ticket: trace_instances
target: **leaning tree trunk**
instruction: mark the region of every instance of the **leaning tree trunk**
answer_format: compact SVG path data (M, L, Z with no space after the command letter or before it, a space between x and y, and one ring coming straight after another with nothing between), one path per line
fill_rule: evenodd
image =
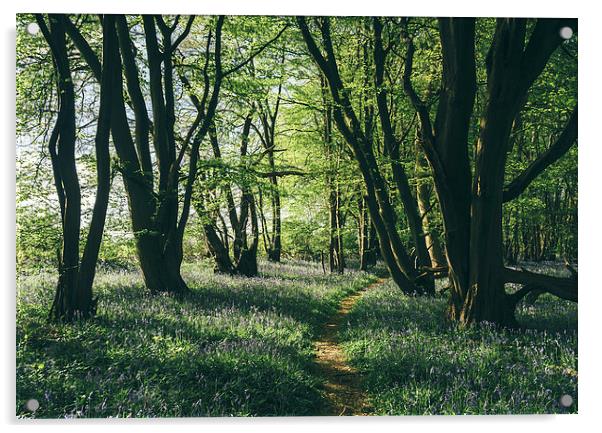
M333 115L336 125L350 147L357 162L366 187L368 209L377 232L382 256L393 279L403 292L410 294L419 294L428 292L428 287L422 286L419 273L407 253L397 230L397 215L391 204L387 185L380 171L373 150L373 143L368 138L359 121L338 70L331 38L328 18L321 19L320 23L323 46L327 56L322 55L321 49L317 45L304 17L296 18L309 51L315 61L328 80L328 85L333 101L334 110Z
M341 194L338 181L339 169L339 151L338 146L333 139L332 105L328 97L328 93L324 76L321 74L321 85L323 109L323 139L325 146L325 151L328 164L328 171L326 177L326 181L328 192L329 222L329 268L331 273L336 272L340 274L344 273L344 257L343 248L342 225L340 204L341 200Z
M89 229L81 261L78 278L78 290L80 294L80 300L79 305L84 312L94 308L95 302L92 297L92 287L102 239L104 230L111 183L110 152L109 147L112 94L114 90L114 78L117 73L121 73L116 66L111 56L105 56L103 60L103 69L101 81L99 116L95 142L97 181L96 197ZM116 46L117 42L115 34L112 30L115 22L115 17L111 15L103 15L103 25L106 29L106 32L103 27L103 52L109 52L111 46Z
M417 201L412 194L406 172L402 164L400 151L401 141L396 138L393 129L388 104L388 94L384 82L385 64L386 56L382 41L382 25L380 20L374 19L374 51L373 55L375 66L375 83L377 91L376 97L379 115L384 141L384 145L390 159L394 183L404 208L407 221L415 248L418 261L418 267L432 268L431 260L426 243L422 220L419 211ZM434 294L434 279L430 273L426 273L421 279L421 283L426 293Z
M426 246L428 250L433 268L439 269L447 266L447 261L438 235L431 222L429 215L432 211L433 206L431 203L431 186L427 180L423 175L428 171L428 164L424 157L418 137L417 136L416 157L416 171L418 175L417 190L416 192L419 210L425 237Z

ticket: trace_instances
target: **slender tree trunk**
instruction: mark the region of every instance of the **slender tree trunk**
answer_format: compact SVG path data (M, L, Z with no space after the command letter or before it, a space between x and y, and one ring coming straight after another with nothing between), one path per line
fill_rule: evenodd
M431 199L431 187L428 181L421 176L428 171L428 164L423 155L421 145L417 142L416 151L416 171L419 175L416 194L420 216L424 230L426 245L433 268L438 268L447 266L447 261L438 235L430 222L429 214L432 210Z
M366 186L368 208L377 232L382 256L394 281L404 292L409 294L422 293L429 290L421 286L418 272L407 253L397 231L396 222L397 216L390 202L388 189L385 181L380 172L371 144L362 128L349 98L349 92L345 88L339 74L331 39L328 18L319 19L322 38L326 56L321 53L308 27L305 17L298 17L297 21L309 51L321 70L327 78L331 95L333 99L335 124L347 142L353 152Z
M236 237L240 239L240 251L237 258L235 249L236 273L249 277L257 276L258 272L257 255L259 239L259 228L257 211L254 198L250 186L245 184L241 186L242 195L241 197L240 214L237 223ZM255 112L254 105L246 118L243 126L240 153L242 158L246 157L248 152L249 137L253 116ZM251 225L251 241L249 242L247 231L247 226L249 218Z
M368 238L368 244L369 248L368 249L367 260L368 266L374 266L381 257L379 253L378 240L377 233L374 225L370 219L369 225Z
M252 239L249 245L245 245L241 252L241 253L237 266L237 273L245 276L252 277L257 276L258 272L257 257L257 253L259 241L259 232L257 212L254 199L253 199L252 195L247 197L249 201L249 211L251 223L251 231Z
M408 178L401 161L400 142L396 139L391 122L387 98L387 92L384 82L384 73L385 53L382 43L382 25L379 19L374 19L374 45L375 83L377 90L377 102L379 115L384 141L384 146L391 161L391 166L394 182L402 202L410 231L415 248L419 267L431 268L432 265L426 242L417 202L411 191ZM421 283L427 293L434 293L434 279L430 273L421 279Z
M344 265L343 244L341 218L340 203L340 193L336 187L332 191L331 189L329 196L329 211L330 233L329 258L330 271L342 274L344 271Z
M84 297L80 296L77 285L79 266L79 247L81 215L81 192L76 167L75 153L76 135L75 104L74 88L68 56L64 24L61 16L50 14L49 19L50 24L48 31L42 17L37 18L42 25L52 52L57 74L57 83L59 99L59 111L57 117L57 128L58 132L57 147L57 164L59 172L56 176L60 179L64 204L60 207L64 209L63 224L63 236L62 249L59 259L59 275L55 297L50 314L51 319L68 321L80 315L88 315L89 305L83 305Z
M241 185L240 212L237 212L232 186L228 184L221 187L221 193L225 195L226 199L228 217L234 236L232 247L232 258L230 254L230 246L228 240L228 229L224 220L218 210L218 218L222 222L223 230L223 237L218 236L215 221L207 221L203 225L208 246L215 261L215 271L221 273L238 274L250 277L256 276L258 272L257 259L257 253L259 238L258 218L254 198L249 185ZM241 159L247 156L249 137L253 115L255 111L254 106L245 119L242 131L242 137L240 151ZM209 128L209 135L214 157L219 160L222 156L215 124ZM197 210L201 216L208 214L200 200L197 204ZM251 239L250 244L247 231L249 222L251 226Z
M328 165L328 171L326 177L326 182L328 190L329 222L329 268L331 273L335 272L341 274L344 272L344 261L343 244L340 203L341 199L341 195L338 182L339 170L339 149L333 138L332 121L332 105L328 96L328 92L325 77L321 75L321 79L322 101L324 109L323 116L323 137Z
M360 270L367 271L369 264L369 223L366 206L363 197L358 200L358 245L360 260Z
M102 74L99 115L95 143L97 179L97 185L95 202L88 234L80 266L78 284L78 288L80 295L80 311L85 311L93 305L92 287L105 224L111 183L110 174L110 154L109 147L111 112L111 103L114 84L114 75L121 72L116 69L114 59L110 56L106 56L103 60L103 70ZM104 15L103 21L103 53L111 50L105 47L116 46L117 42L116 36L112 29L115 24L115 17L111 15Z
M366 270L376 264L378 256L378 248L379 248L377 235L375 227L370 218L367 207L367 198L363 195L362 198L358 200L359 221L358 228L358 242L360 250L360 270Z
M280 262L282 246L281 233L281 199L278 184L277 176L270 176L271 189L270 194L271 194L272 214L272 228L271 241L268 252L268 260L275 262ZM272 172L276 171L274 157L273 144L268 152L268 158L270 169Z

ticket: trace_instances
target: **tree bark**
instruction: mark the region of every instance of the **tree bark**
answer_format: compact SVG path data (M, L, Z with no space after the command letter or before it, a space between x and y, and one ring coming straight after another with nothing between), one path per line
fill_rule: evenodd
M276 101L272 110L268 100L259 104L260 116L259 116L263 129L263 133L260 137L266 151L270 172L276 173L275 154L275 132L276 122L279 110L281 98L282 82L279 86ZM269 180L271 185L270 191L271 207L271 234L269 237L269 244L267 247L267 252L268 260L275 262L280 262L282 246L281 232L282 228L281 213L281 198L278 183L278 176L275 174L269 176Z
M385 148L391 161L391 166L394 182L405 210L408 225L416 251L419 267L433 267L426 242L422 219L419 212L417 201L411 192L408 178L402 164L400 152L400 142L396 139L391 122L387 99L387 91L384 81L384 72L386 56L382 43L382 24L379 18L373 18L374 34L374 48L375 78L377 106L383 134ZM422 279L422 283L427 293L434 294L434 278L429 274Z
M93 304L92 293L92 287L106 219L111 182L110 154L109 147L112 94L114 90L114 75L119 72L111 56L104 56L103 61L103 67L101 83L99 115L95 143L97 179L96 197L88 234L79 270L78 288L81 298L81 306L85 308ZM111 29L115 23L115 17L111 15L104 15L103 22L103 52L109 52L111 46L116 46L117 42L115 33Z
M140 87L140 82L127 29L127 23L124 16L117 16L115 25L109 26L108 31L115 32L115 38L119 41L118 45L109 47L106 56L110 56L118 72L114 77L114 90L111 103L111 133L119 161L118 168L122 175L126 191L137 252L146 287L152 292L163 292L182 293L188 290L181 276L178 261L181 256L178 249L165 248L168 233L163 230L165 226L161 217L163 213L159 208L163 198L160 194L156 195L153 189L152 174L149 169L148 130L148 115ZM98 80L102 74L102 69L95 53L70 20L65 18L67 32ZM132 137L123 96L123 86L122 69L127 81L128 91L136 123L136 145ZM153 79L155 101L161 106L156 94L156 65L154 66ZM159 131L155 140L163 136L163 132ZM165 163L159 162L159 166L165 170ZM165 155L165 149L161 148L161 158ZM152 62L156 60L151 52ZM167 176L163 173L163 180Z
M221 187L221 193L225 195L226 199L228 218L234 234L234 241L232 247L232 258L230 254L230 247L226 242L229 235L227 226L223 223L223 239L218 236L215 223L208 222L204 223L205 234L210 251L215 260L215 270L220 273L237 274L249 277L256 276L258 272L257 257L259 234L257 212L253 195L250 186L245 184L240 186L241 194L239 205L240 214L237 210L231 183ZM253 106L245 119L241 135L240 155L242 159L247 156L250 130L255 109ZM215 125L212 125L209 131L209 135L214 157L221 160L222 155ZM251 240L249 244L249 237L247 231L250 220L251 228ZM202 216L207 213L204 208L198 207Z
M339 149L333 138L332 119L332 104L328 96L328 91L324 76L320 74L323 111L323 139L328 167L327 166L326 181L328 192L329 222L329 269L331 273L335 273L343 274L345 265L344 260L341 211L340 207L341 203L341 195L338 178L339 174Z

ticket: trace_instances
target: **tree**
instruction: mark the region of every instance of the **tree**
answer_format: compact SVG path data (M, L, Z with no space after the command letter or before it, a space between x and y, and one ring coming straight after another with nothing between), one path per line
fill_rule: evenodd
M212 86L207 81L201 104L207 111L199 114L200 118L191 125L186 140L177 153L174 129L175 117L174 96L173 56L178 47L190 32L195 18L190 16L184 29L174 40L173 35L181 18L176 15L172 25L167 25L162 17L142 16L149 72L149 84L153 118L153 143L160 179L155 183L152 165L149 138L151 122L143 93L132 42L125 16L117 16L115 26L119 44L110 54L114 56L119 70L123 67L130 102L129 107L134 112L135 140L132 136L126 112L126 103L123 97L123 81L120 74L115 83L116 89L112 102L111 131L127 193L133 231L136 238L137 251L146 286L151 292L185 293L189 290L180 273L182 258L182 240L188 217L192 185L196 177L195 147L202 142L208 130L217 105L221 77L220 48L223 17L217 19L215 34L216 52L215 56L216 78ZM101 66L95 53L74 24L66 18L66 30L96 77L101 77ZM178 189L180 178L180 166L191 141L193 141L184 201L179 216ZM155 22L159 25L162 36L163 51L159 50Z
M449 314L451 318L465 324L480 321L488 321L504 324L514 324L514 309L517 296L507 295L504 288L504 282L522 283L528 288L521 295L536 287L558 294L576 297L576 278L556 280L530 273L510 270L504 267L502 252L502 207L504 192L504 172L512 124L524 103L528 90L543 70L549 58L562 41L558 31L564 26L576 27L576 20L539 19L535 22L527 42L527 19L498 19L494 36L486 59L487 75L487 99L477 141L474 174L471 170L467 143L476 90L475 35L475 19L443 18L439 22L443 60L442 85L434 124L432 125L428 109L412 86L411 78L415 48L412 39L406 31L407 52L404 74L404 87L419 116L424 149L432 170L444 221L449 272L452 289ZM533 179L528 175L522 179Z
M261 128L256 128L258 134L265 149L269 165L270 171L276 172L276 162L275 158L276 152L276 125L281 101L282 91L282 80L278 86L275 101L272 107L268 96L263 100L258 100L259 113L259 117ZM269 261L280 262L282 247L282 233L281 198L278 183L278 176L273 175L269 177L270 183L269 194L271 202L271 230L268 231L267 223L265 217L262 217L263 227L263 232L267 242L265 246ZM263 205L260 210L263 216Z
M224 165L219 141L215 125L209 131L211 145L216 165L216 181L213 182L225 198L230 226L233 233L232 258L230 254L229 239L231 235L225 223L223 223L220 237L216 220L221 219L219 201L217 209L208 211L207 194L200 192L200 197L195 203L198 212L202 219L202 223L209 249L214 258L217 272L232 274L238 274L250 277L258 274L257 257L259 238L258 218L255 200L252 190L252 183L249 178L253 175L252 167L243 165L239 171L247 171L247 176L239 173L240 200L237 206L230 176L224 175L223 169L237 169ZM240 155L242 165L248 155L249 140L252 118L256 114L253 106L244 119L241 136ZM249 223L251 230L250 241L247 230Z
M297 21L311 56L327 79L334 105L334 117L336 125L350 147L357 162L366 186L367 193L366 197L370 215L377 232L382 256L395 282L405 293L433 293L432 277L420 274L406 250L397 231L397 215L391 203L386 182L379 169L373 150L370 136L362 126L350 100L350 92L345 86L340 76L332 43L329 18L315 19L321 33L324 55L317 45L304 17L298 17Z
M209 249L216 262L215 271L227 273L235 273L247 276L255 276L257 272L257 252L259 231L258 224L258 208L253 192L253 180L259 177L269 178L277 186L276 179L288 173L276 171L274 160L274 128L277 115L269 115L272 129L267 125L269 136L263 137L253 123L253 118L257 116L257 105L262 107L262 101L250 100L250 110L243 116L244 122L240 136L241 144L239 150L241 167L227 167L223 159L216 122L212 121L208 129L213 159L217 166L216 180L225 199L227 208L227 214L234 237L230 252L229 231L219 209L207 209L208 195L217 193L212 188L199 194L199 199L194 202L201 219ZM284 24L276 34L248 53L243 53L242 59L237 59L236 65L222 72L221 63L216 75L215 82L220 84L229 77L228 87L235 86L234 74L240 71L254 70L253 61L280 38L289 25ZM262 140L270 165L267 173L256 170L255 163L245 166L249 162L248 151L251 127L255 129ZM194 181L197 176L199 162L198 157L201 141L195 141L192 151L194 162L191 157L190 174L184 200L189 204L192 197ZM240 175L238 184L241 192L238 214L233 191L233 184L220 168L226 168L249 172L247 177ZM194 87L183 73L181 78L190 94L190 98L197 112L197 119L207 119L203 102L194 95ZM210 80L206 63L202 73L203 81L207 84ZM218 218L222 224L221 237L217 225ZM243 19L241 23L231 23L234 27L245 24ZM251 238L249 242L247 229L250 224ZM236 95L244 100L248 95ZM208 55L210 46L208 42L206 49ZM266 147L267 140L273 144ZM280 229L278 218L278 234Z
M58 255L59 278L50 314L51 319L68 321L81 318L87 318L95 314L97 301L93 297L92 288L100 246L104 229L110 190L110 165L109 144L111 105L114 89L115 77L119 72L113 59L109 54L116 45L116 40L111 30L114 24L114 17L110 15L103 16L103 72L101 77L100 104L95 142L97 181L96 197L89 229L80 263L79 250L81 219L81 196L79 180L75 162L76 129L75 96L65 31L65 20L64 16L49 14L49 27L42 15L38 14L36 19L51 50L57 77L57 92L59 96L59 109L48 147L51 157L54 179L60 206L63 236L62 250Z

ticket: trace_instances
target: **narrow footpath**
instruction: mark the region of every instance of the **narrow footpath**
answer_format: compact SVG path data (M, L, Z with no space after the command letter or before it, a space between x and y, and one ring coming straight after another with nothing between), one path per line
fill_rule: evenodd
M345 323L346 317L356 302L369 290L385 281L381 278L363 289L343 299L338 310L323 326L320 334L315 344L316 350L316 364L319 375L325 379L324 387L326 396L331 406L324 409L323 415L346 416L353 415L357 416L370 415L371 409L367 401L367 397L363 391L362 378L358 371L349 365L339 343L339 333L341 326Z

